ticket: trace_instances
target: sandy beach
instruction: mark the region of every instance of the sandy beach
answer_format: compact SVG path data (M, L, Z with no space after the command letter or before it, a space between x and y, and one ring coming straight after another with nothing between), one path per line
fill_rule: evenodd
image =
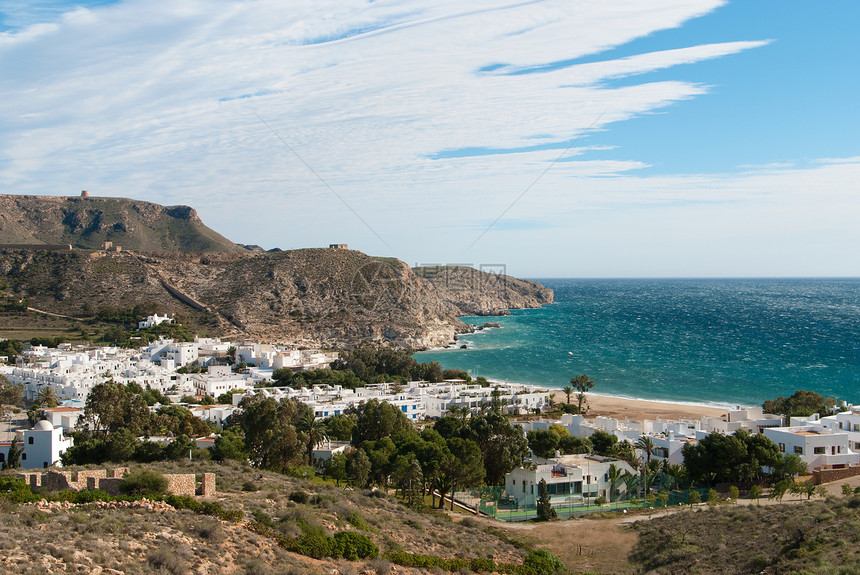
M658 418L665 419L700 419L704 416L711 417L719 417L725 414L726 410L721 408L673 403L631 399L587 394L587 407L586 418L593 418L599 416L611 417L622 420L626 419L639 420L648 419L653 420ZM567 399L562 391L554 391L554 400L559 403L564 403ZM571 395L571 403L576 403L575 395Z

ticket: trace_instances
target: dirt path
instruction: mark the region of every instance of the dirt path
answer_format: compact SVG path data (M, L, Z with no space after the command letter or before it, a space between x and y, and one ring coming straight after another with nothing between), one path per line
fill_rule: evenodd
M78 319L70 316L49 312L30 307L25 308L30 311L42 314L53 317L75 320L78 321Z

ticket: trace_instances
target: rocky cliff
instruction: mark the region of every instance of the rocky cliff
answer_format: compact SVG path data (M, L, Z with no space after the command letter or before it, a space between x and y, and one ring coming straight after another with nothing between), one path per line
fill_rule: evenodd
M204 225L193 208L186 206L162 206L148 202L119 198L0 195L0 246L11 244L68 244L80 249L100 249L106 240L125 249L148 251L200 251L241 252L246 250Z
M208 333L252 338L260 341L322 347L350 347L365 339L418 348L449 344L456 334L472 330L457 315L498 312L511 307L536 307L552 301L552 292L535 283L501 277L480 278L480 289L453 289L453 280L471 273L465 269L453 270L446 285L439 276L430 280L415 274L405 263L395 259L371 257L357 251L319 248L267 253L90 252L74 250L70 252L0 249L0 269L10 297L27 299L36 309L83 319L103 306L130 307L140 304L156 304L161 311L178 314Z
M503 274L489 273L466 267L451 267L429 268L414 268L415 273L429 280L443 300L453 305L458 311L458 315L467 316L504 315L510 309L538 308L545 304L553 304L553 291L536 282L516 278Z
M356 251L341 249L311 249L266 252L256 246L238 246L204 225L191 207L183 206L168 207L120 198L63 197L0 195L0 301L27 300L31 308L85 321L102 307L132 308L137 305L179 315L198 332L252 338L260 341L322 347L350 347L366 339L417 348L449 344L457 333L472 330L456 316L500 314L511 308L529 308L552 302L552 292L535 283L460 267L417 273L394 258L374 258ZM99 250L105 240L124 247L120 252ZM52 251L52 246L62 244L80 249Z

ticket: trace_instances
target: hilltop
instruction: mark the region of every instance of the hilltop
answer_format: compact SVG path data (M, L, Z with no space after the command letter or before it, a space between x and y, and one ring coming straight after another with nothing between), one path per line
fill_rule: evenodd
M349 249L317 248L267 252L234 244L205 226L190 207L164 207L146 202L114 198L71 198L0 195L0 303L26 301L26 307L66 317L68 321L89 322L104 308L130 309L137 306L162 313L173 313L198 333L216 336L248 337L262 342L333 348L353 346L364 340L392 343L418 349L452 343L456 335L473 329L457 318L462 315L498 315L512 308L534 308L552 302L552 291L536 283L466 268L454 268L430 275L420 269L418 274L402 261L392 258L377 258ZM123 246L121 251L99 250L105 240ZM72 244L73 250L51 250L51 244ZM0 314L0 329L9 328L8 315Z
M100 249L106 240L125 249L144 251L186 252L190 251L241 252L246 250L204 225L193 208L186 206L163 206L148 202L122 198L0 195L0 244L68 244L81 249Z

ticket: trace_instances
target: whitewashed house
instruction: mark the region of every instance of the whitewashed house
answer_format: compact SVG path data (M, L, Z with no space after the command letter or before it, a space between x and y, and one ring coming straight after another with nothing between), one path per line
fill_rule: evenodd
M174 321L172 317L166 315L164 316L160 316L157 314L149 316L144 320L139 322L138 329L145 329L157 326L165 323L170 324Z
M545 479L552 504L556 505L581 503L590 498L604 497L613 501L626 494L626 484L619 479L614 486L615 491L610 498L611 481L609 477L610 466L615 465L621 472L635 475L636 471L627 463L621 460L599 456L585 455L569 455L547 460L531 469L520 467L507 474L505 480L505 495L510 500L515 500L518 507L534 507L539 499L538 483Z
M820 418L820 424L827 429L834 431L842 431L848 434L849 448L860 453L860 407L852 406L849 411L842 412L832 415Z
M56 427L46 420L40 420L32 429L19 432L17 448L24 450L20 455L20 467L28 469L44 468L53 465L60 465L60 455L73 446L73 441L64 437L62 427ZM0 442L0 463L5 463L8 459L11 442Z
M817 468L840 468L860 463L860 453L853 452L849 447L849 437L847 431L831 430L819 425L804 425L791 427L769 428L764 429L764 435L777 444L781 453L794 454L800 457L807 464L809 472Z

